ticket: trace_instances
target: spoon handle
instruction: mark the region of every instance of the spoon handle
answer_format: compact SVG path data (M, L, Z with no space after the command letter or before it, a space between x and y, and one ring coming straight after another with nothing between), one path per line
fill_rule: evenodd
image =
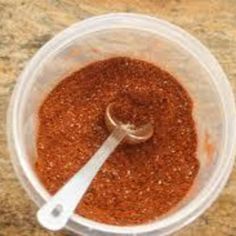
M109 156L115 149L123 139L126 135L125 131L118 126L105 141L102 145L87 163L48 201L37 213L37 218L41 225L50 230L56 231L62 229L66 224L73 213L78 204L84 195L95 176Z

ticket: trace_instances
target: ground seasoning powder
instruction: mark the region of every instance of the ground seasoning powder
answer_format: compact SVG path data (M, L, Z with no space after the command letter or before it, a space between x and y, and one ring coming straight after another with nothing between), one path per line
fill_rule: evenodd
M104 113L107 105L111 102L115 102L117 107L116 112L120 119L138 124L149 120L153 123L155 131L153 137L146 142L137 145L121 144L104 165L94 180L83 199L75 211L80 215L99 222L116 225L130 225L147 223L166 213L180 202L189 190L198 172L200 162L196 159L197 137L192 112L193 104L188 94L172 75L152 64L139 60L121 57L95 62L72 74L60 82L49 94L41 106L39 113L39 126L38 130L36 171L43 184L52 195L77 171L86 163L99 147L109 134L104 122ZM134 104L137 111L131 111Z

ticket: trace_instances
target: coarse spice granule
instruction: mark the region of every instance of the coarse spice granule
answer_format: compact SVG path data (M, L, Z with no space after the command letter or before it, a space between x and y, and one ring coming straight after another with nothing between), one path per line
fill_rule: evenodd
M135 225L149 222L166 213L174 207L183 199L190 189L199 169L199 162L197 158L197 136L194 121L192 115L193 103L187 92L172 75L156 66L145 61L123 57L117 57L95 62L73 73L64 79L51 91L42 104L39 111L39 123L37 137L37 152L36 171L40 179L48 191L53 194L67 182L90 158L109 135L104 120L105 107L111 102L115 102L117 108L114 112L124 121L130 121L138 125L149 120L154 126L154 136L146 142L137 145L121 144L109 158L92 183L76 210L78 214L89 219L104 223L116 225ZM134 104L135 111L131 110Z

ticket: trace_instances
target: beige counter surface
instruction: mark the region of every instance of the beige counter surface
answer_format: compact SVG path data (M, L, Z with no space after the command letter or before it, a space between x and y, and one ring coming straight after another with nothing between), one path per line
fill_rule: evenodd
M202 41L214 54L224 69L235 92L236 88L236 0L217 0L213 1L197 0L39 0L0 0L0 236L45 236L52 235L59 236L72 235L67 232L51 233L44 230L38 225L35 218L36 206L28 197L18 181L13 170L7 148L5 133L6 125L6 112L9 99L18 75L27 62L40 47L57 33L73 23L88 17L104 13L121 11L130 12L138 12L160 17L176 24L182 27ZM217 201L196 221L179 232L174 236L236 236L236 169L234 169L229 181Z

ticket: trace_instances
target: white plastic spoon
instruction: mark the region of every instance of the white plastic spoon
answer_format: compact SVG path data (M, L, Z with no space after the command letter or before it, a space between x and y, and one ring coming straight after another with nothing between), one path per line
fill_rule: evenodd
M130 143L138 143L143 142L152 137L153 133L153 126L149 123L139 128L134 129L132 125L127 124L123 124L114 117L111 112L112 108L112 103L106 109L105 117L105 121L107 126L112 132L111 134L97 151L85 165L44 205L41 207L37 213L38 220L42 226L50 230L56 231L62 229L66 224L72 215L78 204L83 197L90 185L92 181L102 166L110 155L120 143L124 139Z

